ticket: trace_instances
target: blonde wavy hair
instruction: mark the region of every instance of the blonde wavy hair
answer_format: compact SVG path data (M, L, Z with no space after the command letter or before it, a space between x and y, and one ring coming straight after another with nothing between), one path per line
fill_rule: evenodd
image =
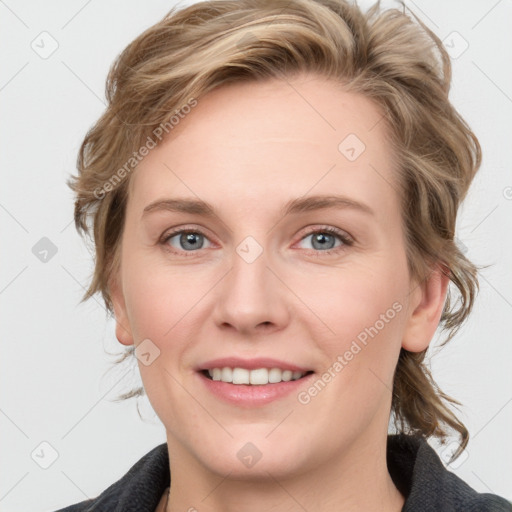
M101 291L108 312L114 315L108 284L119 268L121 238L131 174L125 163L164 126L169 126L169 116L180 111L193 97L196 101L213 89L229 83L247 80L286 79L303 72L314 73L339 82L345 90L364 95L380 105L397 157L402 211L407 243L407 258L410 275L422 281L439 264L451 281L440 323L447 335L442 345L449 341L470 313L478 288L477 267L465 257L454 239L457 212L480 165L481 151L477 138L448 100L451 77L450 59L438 37L404 8L382 10L378 2L365 13L356 5L344 0L208 0L180 9L175 7L160 21L141 34L117 57L109 72L106 85L107 109L85 136L77 160L78 175L70 178L68 183L76 195L74 218L78 233L92 236L95 248L95 270L82 301ZM454 459L463 451L469 439L468 431L449 406L461 404L443 393L435 383L425 361L426 350L417 354L402 349L395 372L391 410L397 431L438 438L443 444L450 428L459 434L459 446ZM119 396L124 399L145 394L142 387ZM116 363L133 354L132 345ZM458 292L458 301L453 300L453 291Z

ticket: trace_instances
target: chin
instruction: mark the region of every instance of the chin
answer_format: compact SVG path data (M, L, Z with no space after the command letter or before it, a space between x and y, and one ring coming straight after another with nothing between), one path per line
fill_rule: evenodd
M223 477L229 474L229 479L244 480L262 480L285 479L309 470L312 462L308 460L308 456L304 449L302 436L296 435L289 435L287 444L283 444L282 440L277 437L273 441L272 436L265 438L268 434L268 427L264 435L251 435L250 429L246 429L246 434L227 439L222 442L202 444L200 451L195 448L195 458L206 468L211 472Z
M252 465L243 463L239 459L235 450L229 454L213 460L210 453L208 459L202 461L204 466L210 471L224 478L229 474L229 480L252 481L269 481L286 479L296 475L305 470L296 460L284 453L279 453L272 456L263 456Z

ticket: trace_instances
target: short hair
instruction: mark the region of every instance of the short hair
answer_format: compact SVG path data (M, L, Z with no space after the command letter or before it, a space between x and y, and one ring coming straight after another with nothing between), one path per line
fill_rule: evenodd
M482 153L477 138L448 99L451 80L451 61L439 38L406 8L382 10L378 2L364 13L357 5L344 0L210 0L171 10L163 19L143 32L115 59L106 82L107 109L86 135L77 158L78 174L67 182L76 194L74 217L77 230L83 235L92 235L95 248L95 270L82 301L101 291L108 312L114 313L108 286L120 264L120 246L131 174L137 163L136 152L151 141L157 143L172 130L171 115L178 116L185 106L214 89L229 83L291 78L301 73L316 74L339 83L344 91L361 94L380 107L395 158L409 273L421 281L438 265L451 281L440 322L448 342L470 314L478 288L477 266L470 262L455 240L456 214L480 165ZM460 403L443 393L434 381L425 361L426 350L415 353L401 349L394 376L391 411L397 431L437 437L443 443L448 435L447 426L459 434L459 447L453 458L457 458L469 441L469 432L449 406ZM121 395L121 399L144 394L143 387ZM134 352L131 345L118 363ZM453 301L453 292L458 292L458 301Z

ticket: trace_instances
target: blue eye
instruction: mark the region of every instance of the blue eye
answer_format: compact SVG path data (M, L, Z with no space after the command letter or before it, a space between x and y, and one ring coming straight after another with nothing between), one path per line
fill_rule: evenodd
M329 227L313 230L300 240L303 241L310 237L313 248L314 251L326 254L334 253L344 249L344 247L353 245L353 241L347 237L344 233L337 229ZM337 240L341 242L337 245L335 245Z
M206 236L200 232L191 230L187 231L182 231L184 230L169 234L162 242L168 244L172 247L179 250L183 250L187 252L192 252L198 249L204 248L204 244L205 240L208 240ZM176 239L177 246L171 240Z

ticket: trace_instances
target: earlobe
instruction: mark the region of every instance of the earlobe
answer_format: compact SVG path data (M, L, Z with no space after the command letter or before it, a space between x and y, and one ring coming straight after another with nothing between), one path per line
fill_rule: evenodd
M131 332L122 288L119 282L118 276L109 281L109 290L110 296L114 310L114 313L116 325L116 339L122 344L128 346L134 344L133 337Z
M444 267L438 264L424 280L416 284L410 295L410 310L406 325L402 342L402 347L411 352L420 352L426 349L429 345L434 335L439 323L444 307L450 279Z

